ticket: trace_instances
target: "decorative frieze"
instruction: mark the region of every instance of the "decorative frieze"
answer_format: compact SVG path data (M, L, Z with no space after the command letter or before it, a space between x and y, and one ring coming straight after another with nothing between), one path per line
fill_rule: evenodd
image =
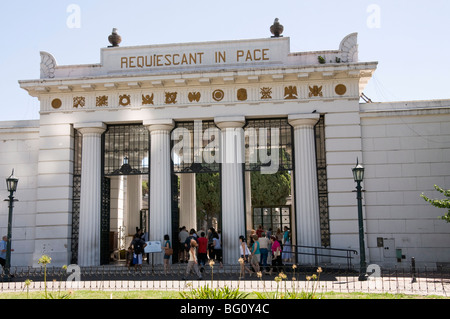
M192 105L208 105L244 102L249 103L257 103L289 101L303 101L325 99L353 98L358 98L356 86L350 87L347 82L340 83L336 81L332 82L318 81L314 83L306 83L298 82L282 83L275 85L259 85L249 84L245 86L228 86L205 88L180 88L175 87L170 91L160 88L132 90L106 94L102 95L86 92L80 95L62 94L49 99L49 107L45 111L60 111L87 110L97 108L105 108L112 109L128 107L138 108L143 107L188 107Z
M315 85L313 87L309 86L309 97L323 97L323 91L322 93L323 86L319 86Z
M83 107L85 106L85 97L74 97L73 100L73 106L74 108Z
M154 94L149 95L149 94L146 95L142 94L142 105L154 105Z
M54 109L59 109L62 105L62 101L58 98L54 99L53 99L51 103L51 105L53 108Z
M99 107L108 106L108 96L107 96L103 95L105 96L100 96L96 98L96 106Z
M129 106L131 104L130 95L120 95L119 98L119 105L122 106Z

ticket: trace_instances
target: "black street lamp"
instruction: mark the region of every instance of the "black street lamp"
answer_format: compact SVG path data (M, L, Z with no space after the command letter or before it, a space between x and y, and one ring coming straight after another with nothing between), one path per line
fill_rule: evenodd
M9 201L9 207L8 226L7 243L7 247L5 265L5 274L8 278L10 276L11 256L11 249L12 227L12 218L13 212L14 202L17 201L14 197L14 193L16 192L18 183L19 180L14 176L14 168L12 174L6 179L7 189L10 194L8 199L5 199L5 201Z
M362 190L361 183L364 178L364 167L360 164L358 160L356 166L352 169L354 180L357 184L356 190L357 194L358 211L359 231L360 258L360 268L359 281L363 281L367 280L366 271L365 245L364 240L364 228L363 224L362 201Z

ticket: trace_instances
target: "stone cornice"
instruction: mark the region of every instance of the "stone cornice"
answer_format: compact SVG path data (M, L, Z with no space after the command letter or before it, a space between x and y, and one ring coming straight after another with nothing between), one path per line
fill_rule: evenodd
M158 73L150 72L146 74L130 75L109 75L93 77L47 79L35 80L27 80L19 81L20 87L28 91L31 96L38 97L43 94L56 93L85 92L126 89L155 88L176 88L193 87L211 85L290 82L295 81L324 81L340 79L355 79L370 78L377 67L377 62L366 62L362 63L332 63L324 65L319 65L298 67L286 65L272 66L262 66L258 68L230 68L219 70L203 70L197 73L190 70L186 72L176 72Z

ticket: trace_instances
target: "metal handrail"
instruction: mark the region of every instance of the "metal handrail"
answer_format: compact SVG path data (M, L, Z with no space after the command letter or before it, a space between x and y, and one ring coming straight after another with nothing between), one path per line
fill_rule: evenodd
M352 269L352 259L353 259L352 255L358 255L358 252L356 250L348 249L337 248L325 247L312 246L300 245L291 245L294 249L293 254L295 254L296 262L298 259L298 255L310 255L314 256L315 264L316 268L319 264L318 257L325 257L342 258L346 259L347 263L348 270ZM301 252L299 248L313 249L315 252ZM345 256L341 255L332 254L333 251L336 252L340 251L345 252ZM327 254L325 253L319 253L318 250L326 250L331 251Z

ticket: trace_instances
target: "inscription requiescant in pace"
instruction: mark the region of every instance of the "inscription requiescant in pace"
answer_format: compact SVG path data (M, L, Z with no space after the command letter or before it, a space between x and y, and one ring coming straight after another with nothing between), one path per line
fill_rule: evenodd
M202 65L207 63L206 54L205 52L189 52L185 53L175 53L161 54L145 55L124 57L120 57L120 66L122 69L165 67L176 66ZM236 50L234 52L220 51L213 52L211 58L207 60L212 64L254 62L270 61L270 49L266 48L264 49Z

